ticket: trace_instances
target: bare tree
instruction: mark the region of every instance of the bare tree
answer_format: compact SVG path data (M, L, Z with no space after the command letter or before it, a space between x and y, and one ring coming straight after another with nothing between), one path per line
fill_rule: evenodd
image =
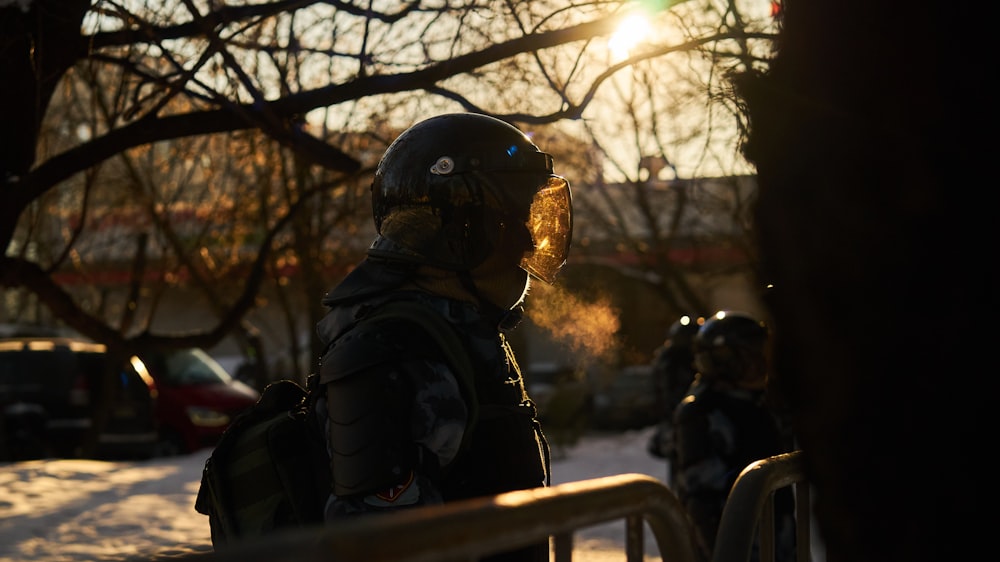
M0 286L30 294L70 327L104 343L125 348L211 346L241 326L269 278L280 288L282 265L308 263L310 268L335 267L328 249L340 215L347 234L357 227L346 219L353 196L392 135L416 117L444 110L475 110L533 126L570 120L596 121L591 113L602 87L622 70L679 53L712 53L716 60L749 64L748 41L767 41L771 35L735 17L735 3L707 1L687 3L659 16L674 32L650 42L645 49L617 62L606 61L604 39L624 19L627 2L554 2L372 3L303 1L234 5L179 0L136 4L85 0L28 0L0 3L0 76L16 87L0 89L0 238L6 250L0 261ZM89 225L116 209L137 212L155 228L128 241L120 237L105 241L130 264L131 300L110 317L106 295L82 299L59 283L59 275L88 264L72 260L81 253L77 241ZM139 296L157 293L143 280L151 259L156 260L162 286L182 282L199 287L216 308L217 324L186 335L153 333L138 315ZM65 234L58 245L40 248L37 233L55 229ZM53 204L78 210L63 223L51 225ZM183 224L184 209L203 214L211 208L210 219ZM57 119L57 99L68 113L78 101L73 119ZM305 283L308 292L317 289L318 279ZM103 96L80 86L101 87ZM246 228L256 213L256 228ZM274 298L290 298L277 289Z
M574 264L611 271L618 277L651 290L665 305L665 328L679 313L710 313L720 287L738 282L753 296L760 292L753 279L756 258L751 212L755 194L754 180L745 161L737 157L741 110L728 81L717 79L734 71L764 67L771 47L764 41L750 40L716 44L637 62L607 81L593 102L610 118L580 120L580 137L563 150L559 134L545 138L545 146L555 146L559 162L568 162L585 187L576 191L577 222L574 231ZM678 29L703 30L713 25L750 29L749 19L733 3L708 4L704 13L676 15ZM653 345L660 343L662 332L652 336Z

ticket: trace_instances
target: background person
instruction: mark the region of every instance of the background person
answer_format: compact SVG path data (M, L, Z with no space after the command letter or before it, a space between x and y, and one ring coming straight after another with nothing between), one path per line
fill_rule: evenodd
M769 335L766 325L747 313L735 311L719 311L702 324L693 340L694 362L697 372L696 381L675 411L674 424L677 459L676 492L693 519L701 541L709 556L713 549L722 512L733 484L743 469L753 462L788 451L778 419L767 404L766 388L768 364L767 352ZM789 560L794 553L793 503L789 488L777 491L775 500L778 560Z
M677 469L676 454L673 437L673 411L687 393L695 378L693 340L704 319L690 315L681 315L668 329L664 342L654 353L652 364L652 372L657 400L657 406L662 418L646 449L655 457L666 459L669 465L667 482L670 487L674 486L673 472Z

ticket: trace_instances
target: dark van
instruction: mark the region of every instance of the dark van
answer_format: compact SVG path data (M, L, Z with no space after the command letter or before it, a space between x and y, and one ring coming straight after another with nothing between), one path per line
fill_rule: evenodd
M50 457L77 457L83 454L83 446L95 418L95 410L102 394L106 364L105 346L81 339L65 337L0 338L0 461ZM97 437L97 456L115 458L147 458L154 453L158 438L158 429L155 415L157 386L141 361L133 357L117 368L111 382L110 405L104 430Z

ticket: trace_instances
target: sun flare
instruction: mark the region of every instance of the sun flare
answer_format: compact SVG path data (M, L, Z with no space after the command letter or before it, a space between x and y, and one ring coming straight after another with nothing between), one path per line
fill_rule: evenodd
M650 21L644 14L637 12L625 17L609 40L608 47L615 61L619 61L628 57L632 49L651 34L652 28Z

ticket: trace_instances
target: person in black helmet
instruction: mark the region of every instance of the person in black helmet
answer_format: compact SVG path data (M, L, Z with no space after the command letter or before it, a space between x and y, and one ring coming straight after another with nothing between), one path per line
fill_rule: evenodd
M673 411L688 392L695 378L693 347L693 339L705 318L684 314L672 323L667 332L665 340L654 353L651 364L658 409L661 414L661 420L646 446L650 454L656 457L666 459L669 464L669 472L668 485L674 486L673 472L677 469L676 453L673 440Z
M674 435L677 458L675 491L693 519L701 542L709 556L714 548L717 530L729 491L742 470L755 461L788 451L778 418L767 403L766 386L767 382L769 330L763 322L744 312L723 310L708 318L698 330L692 341L696 379L688 393L674 411ZM775 504L778 539L776 552L778 560L788 560L793 554L793 502L786 489L776 493ZM755 547L753 559L758 559Z
M328 346L318 369L325 398L317 405L325 424L331 460L332 492L325 511L328 520L549 485L549 450L505 334L518 324L531 277L552 284L568 256L572 230L571 192L568 180L554 174L552 157L542 151L520 130L501 120L478 114L447 114L430 118L408 128L388 147L377 168L371 188L376 237L364 260L322 299L329 311L316 328ZM470 404L446 356L408 326L383 326L374 334L352 326L390 300L408 300L424 306L428 315L439 315L452 325L474 367L476 404ZM548 543L490 558L494 560L549 560ZM466 426L474 410L476 422Z

